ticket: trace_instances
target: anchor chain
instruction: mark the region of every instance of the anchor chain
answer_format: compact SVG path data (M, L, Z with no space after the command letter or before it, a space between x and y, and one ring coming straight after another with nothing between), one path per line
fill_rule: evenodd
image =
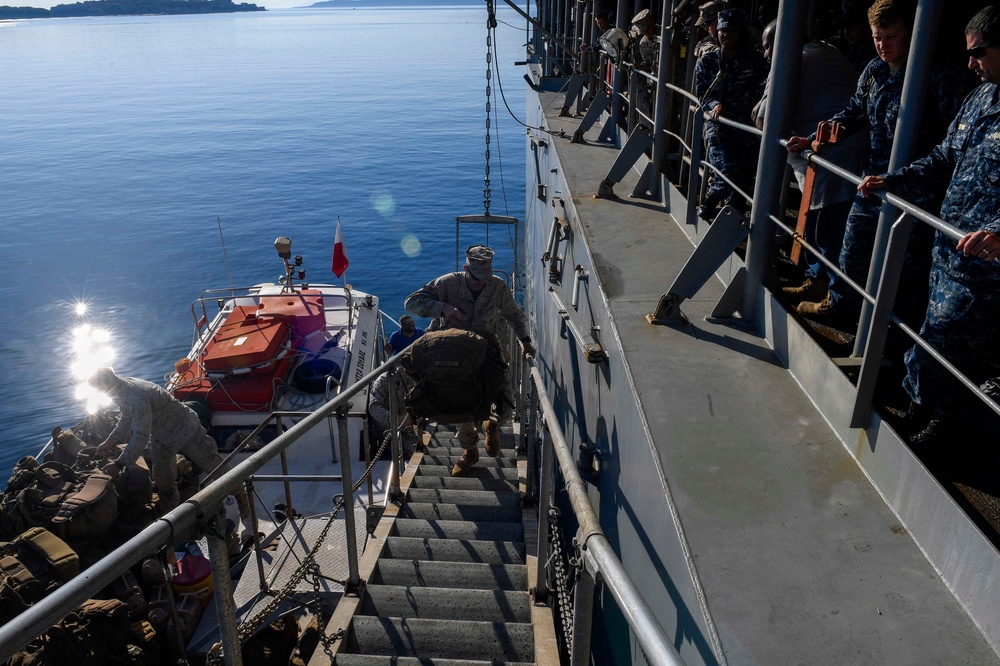
M563 630L563 637L566 644L567 655L572 652L573 621L574 609L568 573L564 562L562 550L562 531L558 521L561 512L551 501L548 509L549 519L549 540L551 551L548 563L552 565L556 596L556 601ZM573 564L572 558L569 563Z
M256 614L241 625L238 630L239 641L241 646L256 632L267 618L271 616L294 591L297 586L308 574L313 573L313 591L315 595L315 603L318 609L320 604L319 575L319 565L315 562L315 558L337 517L344 506L345 500L342 495L337 501L330 517L320 533L314 546L301 562L283 588ZM358 490L371 473L375 465L381 457L390 439L386 439L359 480L352 487L352 494ZM222 643L216 643L209 652L206 658L206 666L219 666L224 665ZM341 629L328 636L320 627L320 640L327 649L335 641L343 636L345 630Z

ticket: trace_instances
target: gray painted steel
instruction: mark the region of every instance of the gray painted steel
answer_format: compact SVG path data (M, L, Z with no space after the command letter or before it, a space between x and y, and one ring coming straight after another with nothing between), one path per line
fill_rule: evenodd
M550 277L540 260L551 222L551 202L528 197L526 262L541 370L571 445L596 441L600 454L599 480L588 489L610 544L687 663L881 663L1000 663L990 641L1000 636L1000 619L992 591L997 589L998 555L907 449L876 418L865 432L848 427L855 393L844 376L765 290L758 293L755 316L760 331L738 320L706 321L724 288L713 280L683 305L691 324L679 327L651 326L643 318L692 253L696 231L682 229L661 207L640 201L595 199L591 196L615 159L615 150L555 138L538 154L547 192L560 192L567 205L568 237L560 246L564 266L580 265L594 278L584 285L578 315L599 327L610 361L591 367L563 332L546 292ZM529 92L528 123L573 134L579 119L558 117L559 94ZM667 198L678 221L686 214L682 198L672 191ZM735 259L719 273L731 275L740 262Z

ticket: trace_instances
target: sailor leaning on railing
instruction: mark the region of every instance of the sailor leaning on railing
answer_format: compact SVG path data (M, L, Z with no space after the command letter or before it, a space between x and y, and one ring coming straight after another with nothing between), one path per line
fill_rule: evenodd
M983 354L994 351L1000 326L1000 219L1000 25L1000 6L990 6L979 12L966 27L968 66L983 82L965 102L944 139L930 154L903 168L887 174L865 177L858 188L865 196L875 189L888 189L910 200L920 192L950 179L941 210L941 218L967 233L958 243L939 231L934 242L929 302L920 335L977 384L989 376L981 361ZM953 437L973 430L983 414L982 406L918 345L905 354L907 374L903 384L912 401L909 416L913 444L940 444L945 433Z

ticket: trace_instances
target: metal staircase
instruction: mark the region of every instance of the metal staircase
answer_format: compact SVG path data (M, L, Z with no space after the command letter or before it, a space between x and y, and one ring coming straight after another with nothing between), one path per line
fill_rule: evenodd
M534 511L524 523L518 469L511 430L503 429L501 454L497 459L486 456L480 442L480 459L465 478L452 478L450 472L463 450L455 446L453 433L440 430L433 435L426 451L415 455L402 478L403 501L388 508L362 560L362 577L369 581L349 620L343 602L327 627L329 631L347 627L334 653L337 666L363 666L381 664L451 666L524 665L551 662L536 655L536 633L546 645L539 653L555 655L555 640L548 607L533 608L529 596L529 572L525 533L534 534ZM550 619L534 627L531 616Z

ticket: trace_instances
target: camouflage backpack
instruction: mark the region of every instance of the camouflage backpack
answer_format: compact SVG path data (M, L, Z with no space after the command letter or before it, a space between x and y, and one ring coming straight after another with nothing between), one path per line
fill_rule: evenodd
M5 623L32 604L42 599L53 590L79 573L79 559L75 551L61 539L43 528L36 527L28 530L7 544L0 545L0 623Z
M458 423L488 418L493 403L502 411L506 406L504 391L507 365L498 346L493 342L470 331L455 329L446 329L426 333L406 349L400 362L403 370L413 378L414 385L404 399L404 407L413 418L426 418L447 423Z

